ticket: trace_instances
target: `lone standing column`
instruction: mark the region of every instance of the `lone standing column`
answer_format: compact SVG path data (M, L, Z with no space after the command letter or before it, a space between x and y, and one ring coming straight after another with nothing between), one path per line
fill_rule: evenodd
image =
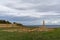
M46 25L45 26L45 21L43 19L42 26L40 27L40 31L48 31Z
M43 26L45 26L45 21L43 19Z

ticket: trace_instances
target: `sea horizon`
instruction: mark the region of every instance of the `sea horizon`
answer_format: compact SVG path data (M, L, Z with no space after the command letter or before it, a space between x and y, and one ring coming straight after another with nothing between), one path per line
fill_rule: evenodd
M60 26L60 25L44 25L48 28L59 28ZM30 27L41 27L43 25L25 25L23 26Z

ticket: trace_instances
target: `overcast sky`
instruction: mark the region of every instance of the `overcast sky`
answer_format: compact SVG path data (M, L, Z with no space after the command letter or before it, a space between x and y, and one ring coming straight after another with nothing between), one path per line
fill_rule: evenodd
M12 22L17 22L21 23L25 25L41 25L43 20L45 20L47 26L48 25L59 25L60 23L60 0L0 0L0 17L1 21L2 19L11 21Z

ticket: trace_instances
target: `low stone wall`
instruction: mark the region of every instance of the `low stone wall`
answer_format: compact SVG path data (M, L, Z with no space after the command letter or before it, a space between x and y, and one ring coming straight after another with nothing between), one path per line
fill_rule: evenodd
M17 25L15 24L0 24L0 27L17 27Z

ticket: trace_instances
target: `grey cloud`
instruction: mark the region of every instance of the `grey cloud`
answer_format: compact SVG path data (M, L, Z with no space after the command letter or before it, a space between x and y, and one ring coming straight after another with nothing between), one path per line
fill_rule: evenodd
M9 16L5 15L6 16L0 16L0 19L4 19L7 20L5 19L12 21L29 21L38 20L38 18L26 16L22 16L18 17Z
M17 22L21 23L25 25L40 25L42 21L43 20L47 21L48 19L50 22L46 25L51 24L52 25L51 21L57 20L55 21L59 21L58 25L59 23L60 25L60 21L59 22L60 19L60 15L53 16L51 15L46 15L45 17L45 14L42 18L38 18L26 16L16 17L10 16L4 15L6 16L0 16L0 19L12 21L10 22Z
M47 12L51 11L56 12L60 12L60 5L55 5L47 6L49 5L45 5L41 6L37 6L33 8L38 12Z
M58 0L14 0L16 1L12 0L15 2L11 3L7 3L6 6L13 8L11 9L23 10L35 10L37 12L48 12L49 11L50 12L51 11L55 12L60 13L60 2L59 4L60 1ZM19 8L20 4L24 4L25 5L28 4L29 2L29 5L32 4L31 7L26 7L28 8L24 7L20 7ZM25 4L23 3L27 3ZM18 1L19 1L19 2L18 3ZM16 6L18 7L15 7Z
M56 2L56 0L22 0L22 2L25 2L25 3L33 3L33 4L38 4L39 3L39 4L49 4L50 3ZM58 0L57 0L58 1Z
M27 4L29 3L32 4L31 6L33 7L28 7L27 8L25 7L25 8L24 7L23 8L22 7L19 8L19 7L14 7L14 4L11 4L9 5L9 4L6 6L12 7L18 10L35 10L36 12L50 12L50 11L57 12L57 13L60 13L60 3L58 3L59 2L59 0L55 0L55 1L53 0L51 1L51 0L22 0L22 2L21 3L16 3L16 4L21 4L22 3L23 4L23 3L27 3ZM56 4L54 4L55 2ZM32 6L33 4L34 6ZM39 3L37 4L37 3ZM40 4L38 5L38 4ZM33 3L34 3L34 4ZM51 5L50 4L51 4ZM52 4L53 4L53 5Z

